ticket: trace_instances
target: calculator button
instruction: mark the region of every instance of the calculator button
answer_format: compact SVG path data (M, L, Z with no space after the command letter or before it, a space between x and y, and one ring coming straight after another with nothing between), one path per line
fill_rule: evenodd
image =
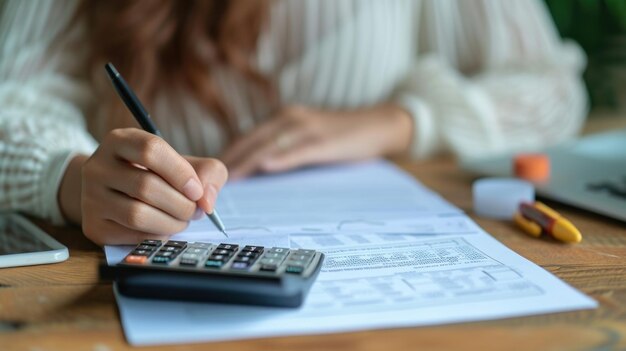
M190 247L185 251L186 253L202 255L206 254L208 251L207 249L199 248L192 248Z
M299 266L304 268L305 267L308 265L308 262L296 261L287 261L286 264L288 266Z
M264 258L260 260L260 264L263 265L268 264L272 264L276 265L280 263L280 260L272 258Z
M260 246L245 246L242 250L242 251L247 252L257 252L255 253L263 252L264 247Z
M207 243L193 243L188 245L190 248L199 249L206 249L210 248L211 245Z
M213 251L212 254L227 255L233 254L231 250L227 250L217 249Z
M186 242L184 241L167 241L164 246L166 246L182 248L186 246Z
M223 266L224 262L220 260L216 260L210 259L205 262L205 267L210 268L219 268Z
M287 248L278 248L274 247L268 250L270 251L268 252L273 253L283 253L285 254L289 252L289 249Z
M182 255L182 259L194 259L196 260L200 258L200 255L193 253L186 253Z
M238 256L233 260L236 261L241 261L252 262L256 260L257 258L257 256Z
M245 252L240 252L238 255L238 257L257 257L258 255L258 253L249 251Z
M267 253L262 257L266 258L270 258L277 259L284 258L286 255L286 253L280 254L282 253Z
M165 246L161 248L160 252L176 252L180 251L180 249L179 247L169 246Z
M186 258L182 257L180 261L180 265L192 266L196 266L198 262L198 259L194 259Z
M302 259L298 257L295 257L291 256L287 262L291 263L292 262L297 262L306 263L310 261L310 258L311 257Z
M303 272L304 271L304 267L299 265L288 265L286 268L285 272L288 273L295 274L299 274Z
M260 268L261 271L269 271L273 272L277 270L278 269L278 265L276 264L262 264Z
M231 269L242 270L246 269L249 267L249 263L247 262L235 262L231 265Z
M292 261L297 261L308 262L313 257L310 255L302 255L296 254L298 255L294 255L290 256L289 260Z
M149 255L153 252L149 250L135 250L130 254L140 256L151 256Z
M292 261L290 260L286 262L287 265L292 266L299 266L303 267L307 265L307 263L302 261Z
M129 263L142 264L146 262L147 258L146 256L140 255L129 255L125 258L125 262Z
M312 256L316 253L315 252L314 250L308 250L300 249L296 251L295 254L300 255L308 255Z
M143 241L142 241L141 245L156 246L160 246L161 244L161 240L145 240Z
M152 263L160 263L158 264L164 263L168 263L171 259L171 257L158 256L154 256L152 260Z
M225 255L212 255L208 258L211 260L223 261L227 261L229 257Z
M217 249L224 250L229 250L233 251L238 249L239 246L234 244L227 244L221 243L217 248Z
M145 245L141 244L143 245L139 245L135 248L137 249L142 250L152 250L156 249L156 247L151 245Z
M157 257L173 257L174 255L174 253L172 252L163 251L159 251L157 254Z

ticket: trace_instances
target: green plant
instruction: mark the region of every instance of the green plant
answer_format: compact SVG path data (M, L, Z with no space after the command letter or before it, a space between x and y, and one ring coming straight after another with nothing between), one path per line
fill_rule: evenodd
M545 0L560 33L564 37L570 38L578 42L588 55L588 66L584 76L593 106L606 106L614 108L626 108L626 101L623 101L626 95L626 0Z

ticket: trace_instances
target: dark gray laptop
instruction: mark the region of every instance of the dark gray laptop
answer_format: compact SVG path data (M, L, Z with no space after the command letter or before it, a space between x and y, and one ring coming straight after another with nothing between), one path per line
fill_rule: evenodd
M626 222L626 129L611 132L595 134L550 148L544 151L550 157L551 165L551 176L548 182L542 184L536 183L536 193L541 196L621 220ZM463 163L463 168L480 175L491 176L512 176L512 155L475 160Z

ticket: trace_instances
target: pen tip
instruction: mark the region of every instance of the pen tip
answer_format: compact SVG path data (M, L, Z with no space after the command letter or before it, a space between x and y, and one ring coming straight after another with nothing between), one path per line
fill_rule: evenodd
M223 233L225 237L229 238L229 236L226 232L225 230L220 231Z

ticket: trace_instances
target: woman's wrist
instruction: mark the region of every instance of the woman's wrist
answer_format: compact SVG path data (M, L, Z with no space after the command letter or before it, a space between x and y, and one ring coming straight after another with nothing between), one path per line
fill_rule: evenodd
M412 117L408 111L398 105L390 103L382 106L384 113L388 119L391 126L390 130L388 147L384 156L397 156L406 153L412 143L414 125Z
M66 169L61 182L58 193L58 200L59 207L65 219L69 222L75 224L80 224L82 219L81 200L81 196L82 178L81 171L83 163L89 158L85 155L77 155L71 160Z

